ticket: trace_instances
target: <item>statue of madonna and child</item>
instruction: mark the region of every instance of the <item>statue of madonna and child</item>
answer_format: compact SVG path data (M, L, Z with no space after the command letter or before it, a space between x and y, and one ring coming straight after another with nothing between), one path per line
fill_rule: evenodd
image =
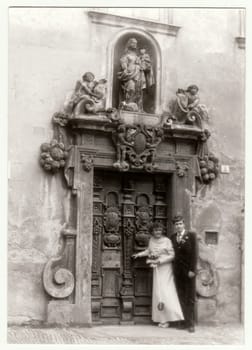
M144 91L148 91L155 83L153 68L150 55L147 53L145 48L138 49L138 41L134 38L130 38L127 43L123 54L120 59L120 70L117 74L117 76L120 81L120 99L119 108L130 111L140 112L144 112L143 97Z

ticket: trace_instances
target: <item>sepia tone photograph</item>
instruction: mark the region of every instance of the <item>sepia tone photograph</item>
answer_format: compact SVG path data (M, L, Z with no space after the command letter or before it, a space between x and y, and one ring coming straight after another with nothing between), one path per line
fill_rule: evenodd
M244 345L244 250L245 180L245 85L246 9L242 7L223 8L177 7L13 7L8 8L8 309L8 344L77 344L222 345Z

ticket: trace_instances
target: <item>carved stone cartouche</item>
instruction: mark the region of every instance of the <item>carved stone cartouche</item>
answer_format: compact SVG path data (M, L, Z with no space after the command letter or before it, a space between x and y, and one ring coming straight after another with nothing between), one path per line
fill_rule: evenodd
M120 244L121 238L119 234L120 218L120 210L116 207L108 207L104 215L104 228L105 230L103 239L105 246L110 247L116 247Z
M126 171L132 168L140 169L144 169L147 171L152 171L156 168L154 162L156 153L156 149L159 143L161 142L163 134L163 130L159 127L148 127L142 124L135 125L127 125L122 123L118 125L116 133L113 133L113 139L117 149L117 161L112 165L116 168L122 171Z

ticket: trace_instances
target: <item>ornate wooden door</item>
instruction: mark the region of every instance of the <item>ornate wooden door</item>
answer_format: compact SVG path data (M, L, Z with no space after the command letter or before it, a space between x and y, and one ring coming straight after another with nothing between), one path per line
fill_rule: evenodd
M147 323L151 321L152 275L152 271L145 262L146 258L132 260L131 256L135 252L145 249L149 239L149 226L155 221L159 221L166 227L167 219L170 215L169 198L170 178L169 176L134 173L123 174L118 172L96 171L94 177L93 220L92 283L92 314L93 322L99 322L111 324L116 323Z

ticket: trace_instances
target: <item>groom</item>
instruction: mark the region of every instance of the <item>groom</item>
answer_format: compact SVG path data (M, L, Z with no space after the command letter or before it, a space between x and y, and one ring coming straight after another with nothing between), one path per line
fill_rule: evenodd
M173 263L175 282L179 298L185 319L181 325L181 328L187 328L190 333L195 331L194 325L195 323L195 303L196 293L195 282L197 259L197 255L198 251L196 233L186 231L183 217L179 214L173 218L173 221L175 232L171 237L175 253L175 258Z

